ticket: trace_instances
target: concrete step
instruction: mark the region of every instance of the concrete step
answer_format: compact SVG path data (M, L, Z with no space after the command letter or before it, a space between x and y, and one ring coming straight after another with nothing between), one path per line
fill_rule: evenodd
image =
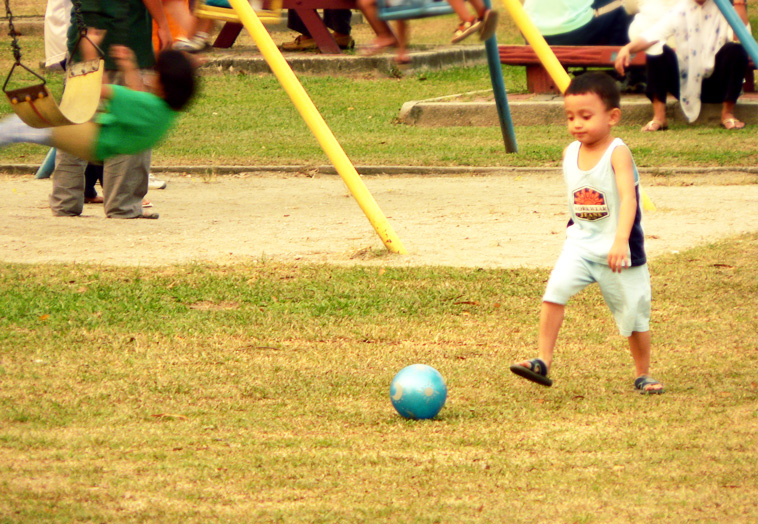
M399 113L399 121L409 125L433 127L458 126L498 126L499 122L495 102L486 98L491 98L491 91L489 97L484 92L478 97L482 100L460 101L461 97L465 99L477 98L472 94L426 100L405 102ZM508 104L514 126L541 125L566 125L562 97L549 95L509 95ZM644 95L630 95L622 97L622 125L645 125L652 117L652 106ZM748 124L758 124L758 96L753 93L741 97L735 109L735 116ZM704 104L697 125L720 126L721 104ZM667 104L667 113L670 124L681 124L687 122L676 100L670 99Z

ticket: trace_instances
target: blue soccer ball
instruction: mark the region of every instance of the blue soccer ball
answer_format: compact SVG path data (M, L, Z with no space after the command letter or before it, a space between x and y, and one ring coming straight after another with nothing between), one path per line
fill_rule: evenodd
M431 366L420 364L413 364L399 371L393 379L390 388L390 396L393 406L402 417L413 419L430 419L436 416L445 404L447 395L447 387L441 374Z

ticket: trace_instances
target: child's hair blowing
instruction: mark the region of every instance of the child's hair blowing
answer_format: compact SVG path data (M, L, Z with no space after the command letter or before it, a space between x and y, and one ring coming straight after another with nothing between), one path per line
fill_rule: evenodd
M564 95L575 95L591 93L598 95L608 110L616 108L620 108L620 93L615 80L607 74L602 72L588 72L575 77L570 83L564 94Z
M158 55L155 68L158 74L164 95L164 99L171 108L177 111L183 109L189 102L195 93L196 83L194 68L185 54L175 50L165 50Z

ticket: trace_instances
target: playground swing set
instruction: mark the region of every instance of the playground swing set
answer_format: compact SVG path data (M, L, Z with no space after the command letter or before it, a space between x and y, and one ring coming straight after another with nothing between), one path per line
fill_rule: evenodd
M407 252L328 126L266 30L259 16L246 0L228 0L229 7L234 13L234 21L240 23L247 29L265 60L376 231L387 249L391 252L403 254ZM67 72L67 82L61 104L56 105L42 78L21 63L21 54L13 24L9 0L5 0L15 60L3 88L14 110L25 122L34 127L47 127L88 121L94 114L98 104L104 64L101 56L93 70L73 66L69 68L78 72ZM570 82L569 76L545 40L531 21L518 0L503 0L504 6L561 92L565 92ZM490 73L501 127L507 152L518 152L502 74L496 37L493 36L485 42ZM403 0L405 6L388 5L388 0L379 0L382 4L380 14L386 21L439 15L450 6L440 0ZM714 0L754 62L758 64L758 45L742 23L728 0ZM32 73L42 82L26 88L10 90L6 87L17 66ZM80 34L79 39L86 38L86 29L79 8L79 0L73 1ZM281 0L271 0L279 3L279 8L272 4L267 10L272 18L280 16ZM202 9L208 9L208 3L227 0L207 0ZM643 192L642 199L652 206ZM485 0L485 5L490 8L490 0Z
M5 4L15 62L5 80L3 89L15 113L28 125L35 128L43 128L85 123L93 118L99 104L104 68L103 53L97 45L89 39L81 12L81 6L78 0L73 1L75 17L79 32L75 48L85 39L99 52L99 58L83 62L73 63L69 57L66 75L65 88L59 104L55 100L44 78L22 63L22 56L17 33L13 24L13 14L8 0ZM34 83L11 89L13 74L23 70L32 75Z

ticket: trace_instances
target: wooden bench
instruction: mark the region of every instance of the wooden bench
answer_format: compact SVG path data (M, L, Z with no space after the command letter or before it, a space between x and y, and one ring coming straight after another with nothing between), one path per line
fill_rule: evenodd
M532 47L527 45L499 45L500 63L507 65L525 66L527 75L527 85L529 92L543 94L560 92L538 58ZM573 68L603 68L612 69L620 47L614 46L552 46L551 48L559 61L566 69ZM755 68L751 60L746 73L744 88L744 92L755 92L753 72ZM646 62L646 56L643 52L633 56L630 67L643 67Z
M352 10L357 9L355 0L282 0L283 9L295 10L301 19L323 54L340 54L341 50L330 32L317 12L318 9L347 9ZM243 28L241 24L235 22L227 21L214 42L213 46L217 48L228 48L233 45Z

